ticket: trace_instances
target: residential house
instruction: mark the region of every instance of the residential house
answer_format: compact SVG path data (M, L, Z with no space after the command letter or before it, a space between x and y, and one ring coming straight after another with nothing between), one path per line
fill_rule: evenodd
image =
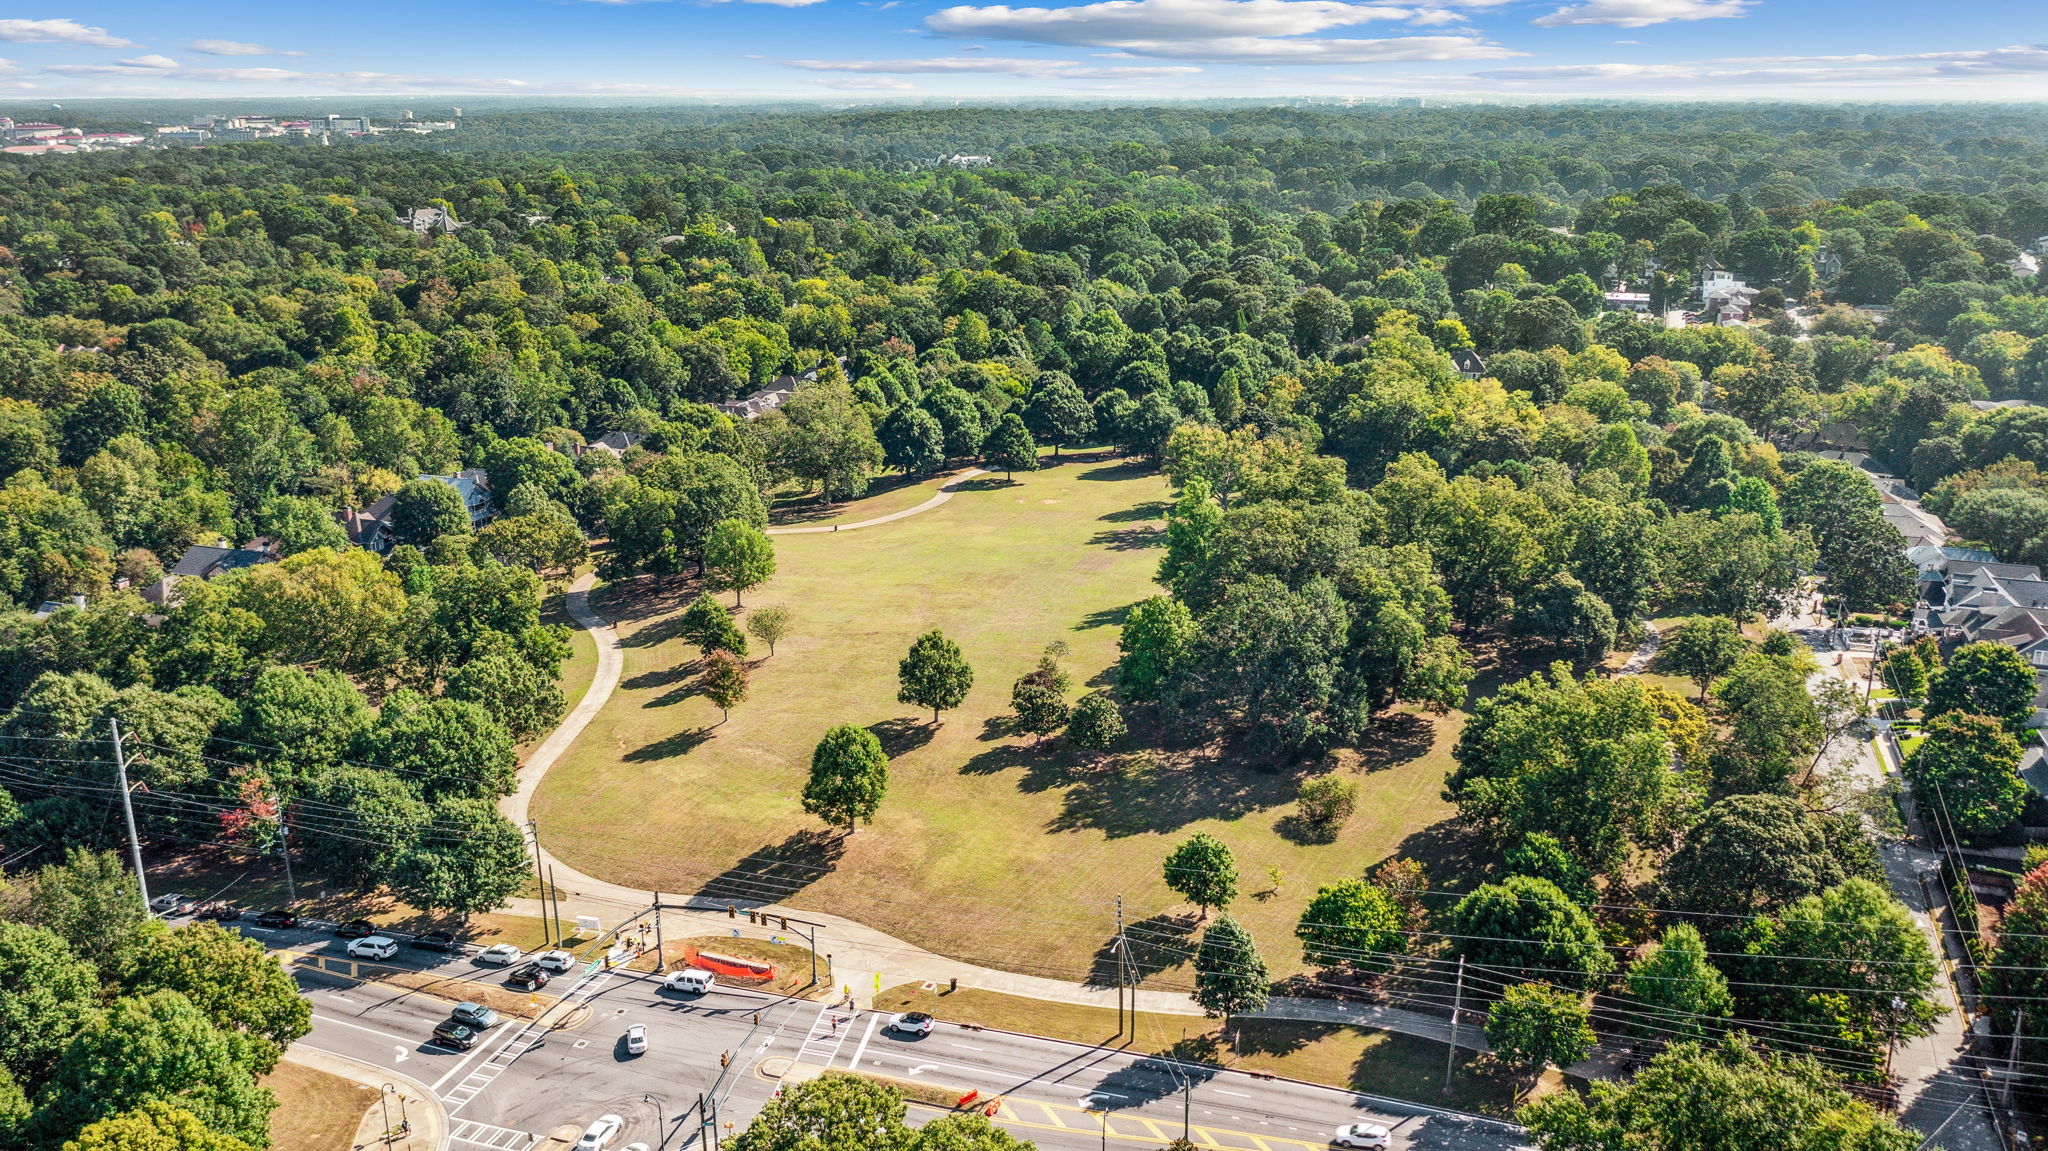
M391 522L396 495L387 495L364 509L344 509L338 517L351 542L377 554L387 553L396 542ZM496 511L483 469L470 468L448 476L423 474L417 479L437 481L454 487L462 496L473 527L480 527L495 517Z
M778 408L790 398L801 384L818 380L818 370L814 368L798 376L780 376L764 387L744 397L715 405L723 412L736 418L751 420Z
M151 603L161 605L170 603L178 584L187 579L209 580L225 572L277 561L277 549L271 541L258 539L239 548L199 545L191 546L160 579L142 590L141 597Z
M466 224L456 220L451 213L440 207L427 206L413 208L395 218L394 222L418 234L450 233L461 230Z
M2037 690L2031 727L2048 727L2048 581L2035 566L1948 556L1949 549L1941 549L1922 566L1921 599L1914 616L1914 631L1936 636L1945 652L1966 643L1989 642L2006 644L2020 651L2035 670Z
M611 431L578 449L575 454L579 457L593 451L601 451L620 458L630 448L647 439L647 433L616 431Z
M1646 312L1650 310L1651 300L1651 293L1616 290L1605 292L1603 297L1607 308L1614 311L1625 311Z
M1484 361L1477 352L1471 349L1459 349L1449 353L1455 369L1467 379L1477 380L1484 375L1486 368Z

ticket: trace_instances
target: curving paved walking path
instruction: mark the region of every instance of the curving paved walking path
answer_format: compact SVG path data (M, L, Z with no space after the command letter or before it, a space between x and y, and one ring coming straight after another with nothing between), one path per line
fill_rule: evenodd
M819 534L855 530L901 520L935 508L949 501L958 485L968 480L987 473L982 468L970 468L959 473L941 485L933 496L914 507L893 513L853 523L779 527L766 528L766 535Z
M865 1005L877 989L913 982L956 980L969 987L1047 1001L1114 1009L1118 989L998 970L948 958L852 920L822 912L751 901L705 901L700 910L664 912L665 922L689 921L707 934L723 934L733 926L727 905L784 912L817 924L817 949L830 955L836 983ZM517 789L500 802L502 814L523 827L528 821L531 801L543 778L607 702L621 679L623 656L616 628L593 610L587 598L596 578L588 573L574 582L564 598L568 614L595 640L598 666L585 695L519 768ZM1449 1037L1449 1019L1399 1008L1316 999L1276 998L1257 1016L1358 1025L1445 1042ZM630 888L584 874L541 847L538 853L559 887L562 916L594 915L607 924L646 908L659 893ZM1137 990L1136 1008L1158 1014L1200 1016L1204 1013L1187 995L1176 992ZM933 499L911 509L840 528L846 530L905 518L945 502L952 486L982 472L974 468L950 480ZM1469 1023L1457 1032L1457 1045L1479 1051L1489 1049L1479 1028ZM514 899L505 908L515 914L542 916L539 899ZM784 531L821 532L831 528L807 527Z

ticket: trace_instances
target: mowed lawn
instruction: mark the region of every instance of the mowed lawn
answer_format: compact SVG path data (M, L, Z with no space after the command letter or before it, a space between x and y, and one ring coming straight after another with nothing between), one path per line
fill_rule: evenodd
M682 579L656 591L644 578L599 591L598 609L618 621L627 661L620 691L548 777L534 805L546 843L564 859L595 876L656 891L765 899L847 915L949 956L1011 969L1077 978L1099 969L1122 894L1127 922L1146 940L1144 971L1178 985L1195 914L1162 885L1160 858L1195 829L1216 833L1238 853L1242 894L1231 910L1251 926L1277 976L1300 967L1291 927L1317 884L1361 873L1447 814L1438 794L1456 724L1400 717L1364 756L1276 771L1213 754L1123 748L1100 761L1009 733L1009 687L1054 639L1065 641L1076 689L1106 680L1124 611L1156 589L1167 486L1158 474L1114 461L1075 458L1007 484L1000 475L968 480L949 503L907 519L853 532L775 537L779 573L746 604L789 606L797 622L775 656L752 652L752 696L725 721L699 693L696 652L673 635L673 616L695 591ZM812 747L837 722L873 727L892 756L889 794L873 824L848 837L800 810ZM936 626L960 643L977 676L970 699L933 728L930 714L896 701L898 661L914 638ZM1334 844L1300 844L1286 837L1300 779L1329 769L1359 773L1360 808ZM893 491L881 512L920 502Z

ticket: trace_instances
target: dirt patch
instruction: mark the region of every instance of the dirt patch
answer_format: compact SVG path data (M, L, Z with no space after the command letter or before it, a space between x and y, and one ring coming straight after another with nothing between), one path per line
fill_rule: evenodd
M260 1081L277 1096L278 1106L270 1121L273 1151L342 1151L352 1146L363 1117L379 1099L379 1091L332 1074L286 1061Z

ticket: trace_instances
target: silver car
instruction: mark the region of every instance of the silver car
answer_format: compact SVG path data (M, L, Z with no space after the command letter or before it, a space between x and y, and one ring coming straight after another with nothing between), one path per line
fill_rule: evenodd
M624 1035L625 1049L628 1054L637 1056L645 1053L648 1045L647 1036L647 1029L645 1025L636 1023L628 1027Z

